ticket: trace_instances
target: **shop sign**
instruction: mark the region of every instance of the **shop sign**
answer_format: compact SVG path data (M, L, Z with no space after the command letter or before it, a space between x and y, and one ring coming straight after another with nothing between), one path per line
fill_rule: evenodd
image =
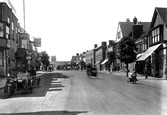
M41 47L41 38L34 38L34 47Z

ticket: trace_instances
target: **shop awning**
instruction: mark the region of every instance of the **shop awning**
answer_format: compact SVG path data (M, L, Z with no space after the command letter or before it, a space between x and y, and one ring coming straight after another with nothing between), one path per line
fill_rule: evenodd
M108 60L109 59L105 59L101 64L105 64Z
M144 53L140 53L139 55L138 53L136 59L140 58Z
M147 49L147 51L138 59L135 61L143 61L156 50L161 44L157 44L157 45L151 47Z
M101 62L99 61L98 60L95 64L95 65Z

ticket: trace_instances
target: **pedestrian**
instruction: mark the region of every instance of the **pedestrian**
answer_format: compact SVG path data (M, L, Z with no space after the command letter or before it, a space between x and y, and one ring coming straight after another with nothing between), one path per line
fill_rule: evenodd
M31 63L30 61L28 64L27 72L28 72L30 76L36 76L36 70L35 69Z
M17 78L17 66L15 58L14 57L11 61L10 66L10 73L13 78Z
M149 78L148 77L148 67L146 65L144 69L145 75L145 79Z
M167 78L167 64L165 64L165 68L166 80Z
M137 76L137 74L135 70L133 70L131 76L131 77L135 79L135 81L138 81Z

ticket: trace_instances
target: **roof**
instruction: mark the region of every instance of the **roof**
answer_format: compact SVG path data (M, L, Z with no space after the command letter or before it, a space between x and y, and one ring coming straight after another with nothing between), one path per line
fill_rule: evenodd
M151 22L141 22L141 23L143 26L143 32L141 36L139 37L142 37L148 34ZM132 30L129 35L130 36L132 36Z
M166 24L167 26L167 8L159 8L157 7L155 8L158 14L159 14L162 19L165 25Z
M142 22L143 26L143 35L142 33L141 37L147 35L148 34L151 22Z
M164 8L156 7L154 11L154 12L151 23L150 28L153 28L156 18L157 15L159 15L165 25L167 25L167 14L166 16L167 12L167 8Z
M123 36L128 36L132 30L132 26L133 22L119 22L120 26Z

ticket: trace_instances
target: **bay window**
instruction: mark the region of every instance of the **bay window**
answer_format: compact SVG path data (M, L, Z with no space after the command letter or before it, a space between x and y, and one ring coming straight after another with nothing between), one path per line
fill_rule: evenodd
M2 23L0 23L0 37L4 37L4 24Z

